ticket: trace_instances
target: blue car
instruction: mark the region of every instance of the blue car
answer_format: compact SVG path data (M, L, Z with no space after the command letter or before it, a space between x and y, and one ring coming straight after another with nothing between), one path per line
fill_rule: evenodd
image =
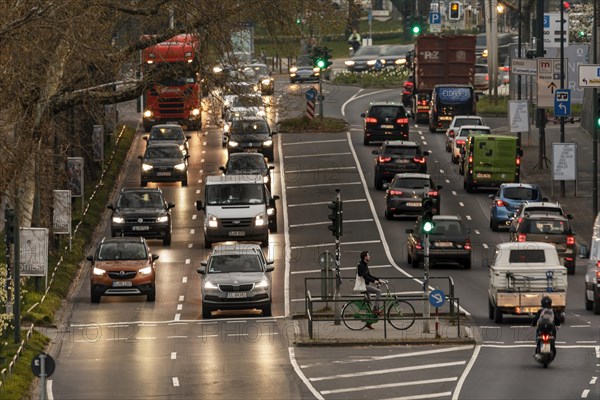
M542 197L541 189L537 185L520 183L507 183L501 184L496 194L488 196L493 200L490 210L490 227L493 231L497 231L502 227L508 228L517 210L522 203L526 201L534 201L536 202L548 200Z

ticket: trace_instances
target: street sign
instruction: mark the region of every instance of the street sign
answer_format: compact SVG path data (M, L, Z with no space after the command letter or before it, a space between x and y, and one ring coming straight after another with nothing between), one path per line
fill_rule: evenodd
M509 100L509 133L528 132L529 130L528 104L527 100Z
M554 94L556 89L560 87L560 81L561 63L559 58L537 58L537 106L540 108L549 108L554 106Z
M429 31L432 33L436 33L441 32L441 12L431 11L429 13Z
M443 291L439 289L432 290L429 296L429 301L432 306L440 308L445 302L446 300L446 297Z
M319 264L321 268L331 267L335 266L335 258L334 254L328 251L325 251L319 255Z
M518 58L514 58L511 61L510 73L518 75L525 75L536 76L537 72L537 59Z
M39 377L42 377L42 363L44 366L44 377L50 377L55 370L55 362L53 358L49 355L42 352L32 359L31 367L33 374Z
M600 87L600 65L579 65L579 80L578 85L581 87Z
M555 117L569 117L571 114L571 112L570 89L559 89L555 91L554 113Z
M311 87L305 92L306 100L309 101L314 101L316 98L318 94L318 92L315 88Z
M544 32L544 48L559 48L561 40L561 26L560 13L545 13L544 16L543 26ZM563 13L564 19L563 18L564 46L565 48L569 46L568 36L569 38L569 19L568 14Z
M586 44L571 44L570 46L564 49L564 56L567 73L565 77L565 88L571 89L571 104L582 104L583 102L584 88L579 86L579 70L578 66L584 64L588 64L591 62L589 58L590 52L590 45ZM545 57L556 58L560 58L560 48L550 48L545 50Z
M552 143L552 156L553 176L553 180L566 181L577 180L577 143Z

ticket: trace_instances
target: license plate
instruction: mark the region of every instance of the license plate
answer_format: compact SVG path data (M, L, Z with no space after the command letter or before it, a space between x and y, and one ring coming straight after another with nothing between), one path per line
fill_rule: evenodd
M231 231L227 234L230 236L240 237L241 236L245 236L246 232L244 231Z
M171 172L167 171L163 171L161 172L157 172L156 175L159 176L171 176Z
M245 292L230 292L228 293L227 294L227 298L245 298L247 297L247 293Z
M256 148L249 148L245 150L246 152L253 153L257 153L258 151L258 149Z
M147 231L149 230L149 226L133 226L132 229L134 231Z
M394 125L381 125L379 126L383 129L393 129L394 127Z
M475 174L476 178L484 178L489 179L491 178L491 174L485 173L477 173Z
M451 116L442 116L438 118L441 120L451 120L454 118Z
M170 121L168 122L166 123L168 124L178 124L178 121Z
M422 203L420 202L407 202L406 205L408 207L421 207Z
M550 343L543 343L541 347L540 353L550 353L551 351L551 347Z
M130 281L113 281L112 286L115 287L130 287L132 286L132 282Z
M522 313L534 313L538 311L540 309L537 307L523 307L522 309Z
M407 159L396 159L395 162L399 164L405 164L409 163L409 160Z
M436 247L452 247L453 245L453 243L451 242L440 241L436 241L435 244Z

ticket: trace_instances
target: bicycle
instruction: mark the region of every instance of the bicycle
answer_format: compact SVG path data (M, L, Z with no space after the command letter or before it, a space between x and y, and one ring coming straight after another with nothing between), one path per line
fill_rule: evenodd
M391 293L388 281L380 280L386 287L384 304L389 304L386 311L387 322L393 327L398 330L405 330L410 328L416 320L415 309L409 302L399 299L396 294ZM342 320L347 327L352 330L362 330L369 324L375 323L379 321L380 317L373 312L370 298L367 292L364 292L364 298L346 303L343 307L341 313Z

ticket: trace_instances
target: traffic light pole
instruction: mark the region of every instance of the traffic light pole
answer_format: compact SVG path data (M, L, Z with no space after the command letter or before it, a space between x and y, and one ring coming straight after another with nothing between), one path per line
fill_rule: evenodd
M424 278L423 283L424 291L423 314L423 333L429 333L430 331L429 319L431 312L431 306L428 299L429 299L429 257L430 245L429 234L425 232L423 241L424 251Z
M339 300L341 295L341 276L340 272L341 262L341 248L340 237L342 233L343 213L340 189L336 189L336 198L338 218L337 220L338 228L335 237L336 237L335 244L335 258L336 280L334 299L334 325L341 325L341 318L340 304Z
M322 121L324 112L323 109L324 109L323 104L323 99L324 99L322 91L322 70L319 74L319 92L318 96L319 104L319 117ZM338 193L338 197L339 199L339 195Z

